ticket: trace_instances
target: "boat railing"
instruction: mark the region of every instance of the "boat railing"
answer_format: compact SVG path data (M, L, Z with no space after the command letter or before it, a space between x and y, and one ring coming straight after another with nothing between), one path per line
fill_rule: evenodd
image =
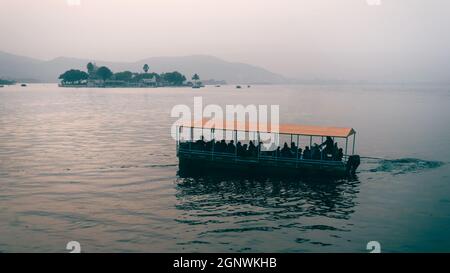
M298 157L294 157L272 156L264 155L260 153L256 156L242 156L235 153L223 152L219 152L212 150L206 150L196 149L189 145L185 148L181 147L181 145L177 145L177 154L182 153L186 154L195 155L211 156L211 160L219 158L225 158L232 159L238 161L255 162L259 162L260 160L281 162L292 163L320 164L333 165L340 165L344 164L347 160L349 156L344 156L342 161L331 160L315 159L306 159Z

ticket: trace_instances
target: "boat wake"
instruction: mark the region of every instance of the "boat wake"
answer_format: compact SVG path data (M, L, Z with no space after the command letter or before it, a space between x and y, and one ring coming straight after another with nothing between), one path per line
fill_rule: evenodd
M423 171L440 167L445 164L444 162L436 161L431 161L413 158L404 158L400 159L382 159L378 160L378 166L369 170L371 172L384 172L391 173L395 175L410 173L415 173Z

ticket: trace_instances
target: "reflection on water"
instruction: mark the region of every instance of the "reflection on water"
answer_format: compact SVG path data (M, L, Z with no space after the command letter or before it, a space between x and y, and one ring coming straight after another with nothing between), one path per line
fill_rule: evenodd
M354 211L356 205L355 198L358 193L359 180L303 180L250 178L215 175L192 176L183 174L177 181L176 187L178 203L176 208L182 212L176 221L181 224L193 227L192 231L196 234L197 239L192 241L180 241L181 245L191 247L199 251L205 249L197 245L207 244L214 244L219 237L227 244L231 244L230 248L225 250L240 251L271 251L275 248L279 251L313 251L318 245L331 247L341 237L340 233L347 233L351 231L351 226L346 223ZM213 250L224 251L223 247L209 246ZM242 236L250 236L247 244ZM317 236L323 232L329 236ZM262 238L255 241L254 236ZM271 238L277 238L275 242Z
M348 219L355 205L353 200L358 192L357 187L359 183L358 179L350 180L319 180L315 178L301 181L285 179L281 180L258 178L230 178L226 176L213 176L186 177L180 178L177 184L177 198L183 202L177 206L178 209L193 212L192 216L200 217L214 215L218 217L246 216L256 213L268 220L289 219L297 219L301 217L322 216L336 218ZM242 210L247 206L253 207L251 211ZM229 207L227 211L221 211L220 207Z

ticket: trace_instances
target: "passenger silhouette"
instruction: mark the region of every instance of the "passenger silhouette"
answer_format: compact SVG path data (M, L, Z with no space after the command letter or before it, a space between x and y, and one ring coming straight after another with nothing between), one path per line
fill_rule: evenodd
M234 144L234 142L235 141L231 140L228 145L227 148L227 152L233 154L237 151L235 150L236 148Z
M311 159L311 152L309 146L306 146L304 151L303 154L303 159Z
M341 148L339 148L337 157L337 161L342 161L344 154L343 153L343 149Z
M292 154L296 154L297 150L297 147L295 142L291 142L291 152Z
M311 150L311 158L315 160L320 160L321 158L321 152L318 144L316 143L315 143Z
M290 148L289 148L287 143L285 142L283 147L281 151L282 158L283 157L289 157L291 156L291 152Z
M256 147L253 142L254 141L250 141L249 144L248 151L248 155L251 156L255 157L257 155L256 152Z
M237 154L238 156L242 156L243 154L243 148L241 142L238 142L236 146Z
M209 140L211 141L206 142L205 146L205 150L208 151L212 151L212 147L214 144L214 140Z
M325 145L325 150L326 154L332 154L334 146L334 142L332 138L329 136L327 136L326 139L326 141L320 145L320 149L321 148Z
M222 152L220 143L218 140L215 144L214 148L215 152L220 153Z
M246 144L245 143L242 147L242 156L247 156L248 154L248 145Z
M204 136L202 135L200 139L196 141L196 144L195 142L196 149L200 150L204 150L205 148L205 144L206 144L204 140Z
M220 150L223 152L227 152L227 145L225 140L223 140L225 139L221 140L220 145Z
M275 152L275 156L278 157L282 156L281 155L280 147L278 146Z
M332 154L332 160L338 160L338 156L339 150L337 142L336 142L333 147Z

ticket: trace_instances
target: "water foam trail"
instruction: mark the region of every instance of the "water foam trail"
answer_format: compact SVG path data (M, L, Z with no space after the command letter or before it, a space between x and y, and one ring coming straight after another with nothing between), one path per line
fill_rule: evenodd
M428 170L433 169L440 167L446 163L439 161L433 161L414 158L387 159L374 157L362 157L360 158L372 160L377 160L378 166L367 171L374 172L384 172L391 173L395 175L400 174L415 173Z

